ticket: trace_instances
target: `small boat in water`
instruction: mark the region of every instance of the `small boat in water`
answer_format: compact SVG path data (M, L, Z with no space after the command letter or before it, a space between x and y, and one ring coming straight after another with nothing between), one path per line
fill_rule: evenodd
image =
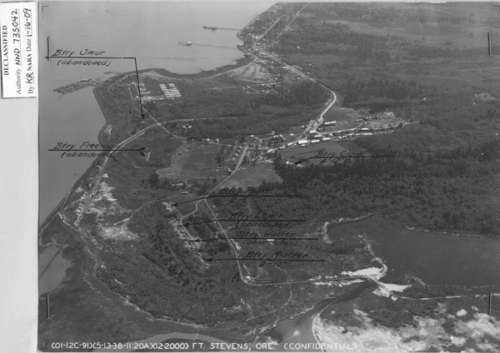
M193 44L191 43L193 42L190 41L186 42L187 47L188 46L191 46Z

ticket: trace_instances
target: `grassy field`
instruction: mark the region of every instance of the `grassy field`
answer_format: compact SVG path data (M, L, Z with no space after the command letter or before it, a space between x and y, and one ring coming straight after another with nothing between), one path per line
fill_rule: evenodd
M202 145L204 144L198 146L187 152L188 158L182 169L182 176L187 176L188 174L191 178L200 177L211 177L215 176L215 157L220 147L217 145Z
M223 186L229 188L233 187L238 188L240 187L244 189L248 187L258 187L263 181L270 182L281 182L281 178L277 175L273 168L272 164L256 164L255 166L247 165L243 165Z
M182 144L177 140L164 136L152 139L139 139L130 144L127 149L144 148L144 156L137 152L132 151L130 152L125 152L135 165L142 166L170 167L171 162L171 157L175 150Z
M309 158L318 155L318 153L323 152L330 153L328 154L334 153L337 155L348 148L342 146L338 141L324 141L326 142L321 142L304 147L294 146L285 150L281 153L283 157L293 163L297 161ZM315 164L320 163L320 159L312 159L307 162Z
M166 177L170 180L181 180L212 177L218 175L215 170L215 158L220 147L216 145L191 143L191 144L186 143L178 148L172 156L172 161L170 167L158 170L158 174L162 177Z
M267 71L263 66L257 63L253 62L245 66L227 72L227 76L228 75L236 79L243 80L256 81L260 81L264 83L270 82L270 77L266 71Z
M324 115L324 122L333 121L337 121L338 123L347 122L351 122L355 120L363 117L362 113L353 109L347 108L335 107L331 107Z
M340 147L345 149L349 151L350 152L355 153L366 152L366 150L361 147L353 141L351 140L344 140L342 141L338 141L336 142Z

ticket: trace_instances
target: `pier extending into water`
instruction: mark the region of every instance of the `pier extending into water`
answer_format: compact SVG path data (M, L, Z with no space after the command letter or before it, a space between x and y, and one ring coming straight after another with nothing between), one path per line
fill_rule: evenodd
M223 27L207 26L203 26L204 29L213 30L213 31L218 30L228 30L239 31L242 29L232 28Z

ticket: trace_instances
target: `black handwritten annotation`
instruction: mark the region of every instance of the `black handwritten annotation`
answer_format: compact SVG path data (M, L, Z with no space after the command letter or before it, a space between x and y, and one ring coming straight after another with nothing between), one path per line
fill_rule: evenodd
M340 153L332 152L328 152L324 151L319 151L316 155L296 161L295 164L298 165L304 162L308 161L312 159L321 159L320 163L323 164L332 159L333 164L347 163L351 161L351 159L370 158L395 158L395 155L365 155L363 152L355 153L345 150Z
M108 66L111 64L111 60L107 57L104 61L102 56L106 51L98 51L86 49L80 51L79 54L81 56L74 56L75 52L70 50L64 49L56 49L55 53L53 54L52 58L60 58L57 63L57 65L68 65L101 66ZM85 60L76 60L77 59L83 59ZM93 59L94 56L97 59Z
M114 153L119 152L125 152L129 151L138 152L144 156L144 152L145 148L129 149L120 149L112 145L95 144L88 142L83 142L77 149L77 144L72 144L68 143L58 142L54 148L47 150L53 152L61 152L61 158L66 157L111 157Z

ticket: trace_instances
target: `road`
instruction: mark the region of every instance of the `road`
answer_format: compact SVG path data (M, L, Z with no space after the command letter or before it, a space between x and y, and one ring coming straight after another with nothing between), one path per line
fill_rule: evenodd
M209 121L214 120L233 119L237 119L246 118L248 117L244 115L242 116L228 116L218 117L200 118L196 118L178 119L168 120L163 122L163 124L178 122L180 123L196 121L200 121L209 120Z
M75 221L74 226L77 227L81 221L87 210L91 202L98 191L100 183L101 178L103 174L105 166L109 160L109 156L106 156L100 168L100 170L94 181L94 186L93 184L92 190L85 202L81 212ZM153 124L141 130L140 131L124 140L117 145L107 154L117 152L123 147L143 134L147 130L151 128L156 126L158 124Z
M239 272L240 278L243 283L254 286L268 286L289 285L292 283L315 283L312 279L294 282L290 281L278 283L271 283L261 284L246 280L245 272L240 261L237 247L235 243L228 235L219 221L217 221L217 216L207 200L205 199L197 202L194 213L198 208L198 202L204 202L218 226L222 234L229 243L234 253ZM334 91L331 90L316 80L284 62L279 58L261 48L253 48L259 51L262 55L270 58L278 62L290 71L302 77L315 82L328 89L331 95L330 99L325 104L326 106L320 114L303 132L301 136L305 136L318 123L337 101L337 97ZM78 227L86 213L91 203L99 190L100 182L109 158L105 156L99 172L95 178L93 186L88 198L86 199L83 207L74 224L75 227ZM169 134L172 134L148 112L144 110L148 116L155 122L119 143L108 153L116 153L133 141L143 135L147 130L158 126ZM246 145L233 172L206 195L208 196L228 181L240 168L249 147L250 146ZM365 279L374 281L374 279L361 276L348 276L332 279L329 282L359 279ZM402 299L412 299L425 300L440 299L435 297L423 298L414 298L397 296ZM466 296L449 296L441 298L458 298ZM42 273L46 270L59 251L58 251ZM375 281L382 288L383 284L375 280ZM179 120L186 122L193 119ZM181 215L181 220L186 217ZM183 138L173 135L177 138L183 139ZM59 249L64 245L65 240ZM226 117L222 117L218 119L223 119ZM500 294L493 294L497 296Z
M173 134L169 131L159 122L145 109L143 109L144 113L148 115L155 123L141 130L135 134L129 137L118 144L108 153L115 153L137 138L142 135L145 131L154 127L159 127L167 132L171 136L182 140L186 139L179 136ZM94 197L97 193L99 188L101 178L104 173L104 169L110 157L106 156L100 168L100 171L94 180L94 184L92 190L84 204L82 210L74 224L75 228L79 225L89 206ZM139 113L141 113L139 109L135 108Z
M319 84L325 88L330 92L331 96L327 102L325 108L315 120L314 124L309 124L303 133L295 140L297 141L309 131L318 121L322 119L325 113L336 103L337 99L335 92L334 92L319 82L284 62L276 56L269 53L260 48L254 47L256 49L263 55L275 60L289 70L306 79L311 80ZM217 216L212 208L206 198L197 202L204 202L209 210L214 220L217 224L221 232L228 242L233 250L238 268L241 281L247 285L258 286L283 285L294 283L301 283L310 282L310 280L295 282L272 283L266 284L257 284L246 280L243 271L241 263L239 259L238 250L233 240L229 237L221 224L217 220ZM246 145L233 172L207 194L207 197L213 192L219 188L237 172L241 165L248 149L248 145ZM333 281L344 280L348 278L342 278ZM351 276L349 279L354 279ZM278 19L273 25L277 23Z
M233 174L238 171L246 155L247 151L249 147L248 145L245 145L244 149L237 164L232 173Z
M329 90L332 96L329 103L315 121L315 123L309 125L302 134L303 137L324 115L337 101L337 97L334 92L319 82L284 62L281 59L270 53L265 51L261 48L254 47L262 54L278 62L289 70L297 74L298 75L313 81L319 84ZM102 174L103 176L104 169L108 161L109 157L105 157L99 173L96 177L91 193L85 202L82 211L75 222L74 226L78 226L87 210L91 202L98 191ZM169 131L148 112L143 108L144 111L155 123L141 130L118 144L111 152L117 152L126 145L140 136L147 130L153 127L158 126L174 137L185 140L179 136L175 136ZM248 149L248 144L244 149L239 161L232 174L234 174L239 169ZM209 194L217 189L231 177L230 175L212 190ZM295 15L292 21L296 18L301 11L306 8L307 4ZM279 18L273 25L279 21Z
M264 34L260 37L261 39L264 38L267 33L280 21L283 16L280 17L266 30Z
M295 14L293 18L288 24L288 25L284 27L284 28L277 36L274 42L273 43L277 41L284 32L288 29L298 16L309 4L308 2L304 7Z
M255 46L251 49L257 50L260 54L273 60L277 62L290 71L304 78L312 81L320 85L329 91L331 95L330 99L327 103L327 107L323 111L318 117L313 124L309 124L301 136L292 142L296 142L303 136L305 136L310 129L317 124L318 121L322 119L325 113L336 103L337 99L335 92L330 89L320 82L281 60L279 57L266 51L260 47ZM309 4L308 2L303 8L298 11L290 22L277 36L276 40L288 29L298 16ZM281 18L281 17L261 36L261 40L268 32ZM253 56L261 62L263 61L257 56ZM249 53L247 54L254 55Z
M313 78L300 71L294 67L289 65L276 56L268 52L263 49L258 47L252 48L257 50L262 54L260 55L266 56L277 62L290 71L304 78L312 81L320 85L329 91L331 95L326 107L315 120L314 123L308 125L304 131L301 135L291 142L295 143L306 135L313 127L317 125L319 120L323 118L325 113L337 102L337 96L334 91L330 89L320 82Z
M217 217L211 207L206 198L202 201L204 201L212 216L221 230L222 233L226 239L229 243L234 253L237 264L239 270L240 278L245 284L251 285L253 284L245 279L240 261L239 259L238 250L232 239L230 239L226 232L220 223L217 219ZM248 149L248 145L246 145L235 168L233 172L213 189L207 196L208 197L211 193L217 189L227 181L233 175L238 171L246 154Z
M318 117L318 118L315 119L314 123L308 125L304 131L301 136L305 136L313 127L317 128L316 124L317 125L319 121L323 119L325 113L335 104L337 100L337 96L335 94L332 90L328 90L330 91L332 95L327 106Z
M109 159L110 158L106 156L101 166L98 174L95 178L93 186L88 198L86 199L81 212L78 216L74 224L75 227L78 227L99 189L101 179L106 165ZM157 126L161 128L171 135L173 136L171 132L169 131L148 112L144 108L144 111L155 123L143 129L119 143L115 148L110 151L110 153L115 153L142 135L147 130ZM221 224L217 220L216 216L206 199L202 200L205 202L213 217L216 221L233 250L236 257L241 279L244 283L251 284L244 278L236 246L233 241L229 238ZM325 86L293 67L287 64L277 57L276 56L265 51L261 48L255 48L263 55L268 57L278 62L289 70L303 77L318 83L326 88ZM234 170L233 173L226 178L207 194L207 196L224 184L240 167L248 149L248 145L246 145ZM326 112L336 103L337 97L333 91L329 90L332 96L327 106L318 117L315 121L316 122L321 119ZM307 133L315 124L310 124L306 129L301 136ZM178 136L174 136L177 138L182 138Z
M210 212L214 220L217 224L223 235L226 239L233 250L239 271L240 278L243 283L250 285L257 285L246 280L243 274L243 270L239 259L238 250L232 239L230 239L225 230L218 220L216 215L214 211L208 202L207 199L212 193L218 189L230 179L239 169L241 165L249 147L250 146L246 145L243 150L238 162L232 173L223 180L210 191L206 194L204 199L196 202L195 207L195 211L188 214L184 215L178 210L176 209L180 216L180 224L184 231L189 235L191 239L194 239L184 225L183 220L190 215L194 213L198 210L198 206L200 202L205 202L206 206Z
M76 227L78 227L82 219L86 213L90 204L97 192L99 187L101 178L103 174L104 168L109 158L110 157L105 157L102 165L100 171L94 180L94 184L91 192L85 202L81 212L78 216L74 224L74 228L70 231L66 237L60 245L56 253L54 254L45 267L39 274L39 279L42 277L58 255L65 244L72 234ZM157 126L157 124L152 124L133 135L129 137L120 143L111 151L108 153L114 153L119 151L123 147L143 134L147 130ZM71 192L71 190L69 191L66 197L67 198Z

